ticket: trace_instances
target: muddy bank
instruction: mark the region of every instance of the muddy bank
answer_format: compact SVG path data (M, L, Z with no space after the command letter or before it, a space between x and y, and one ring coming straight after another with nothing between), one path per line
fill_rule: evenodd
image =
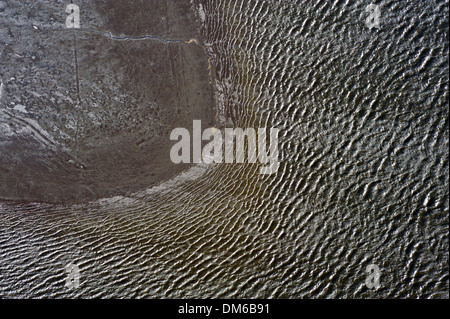
M174 127L191 127L193 119L200 119L206 125L213 125L215 115L214 90L210 83L207 59L194 10L188 1L79 1L81 29L67 29L65 25L67 4L53 1L9 1L0 14L0 77L2 84L0 104L0 198L8 200L62 203L82 202L98 198L128 193L155 185L176 175L189 166L171 164L169 155L172 144L168 136ZM193 37L199 41L188 43Z

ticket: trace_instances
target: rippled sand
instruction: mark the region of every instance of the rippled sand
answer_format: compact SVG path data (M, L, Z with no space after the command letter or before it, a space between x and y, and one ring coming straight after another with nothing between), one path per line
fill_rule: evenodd
M292 1L246 1L194 0L194 8L208 56L217 104L216 126L257 127L276 127L280 129L280 168L275 176L259 176L259 165L198 165L155 187L142 187L139 191L74 205L9 202L0 203L0 296L5 297L122 297L155 298L221 297L228 298L362 298L397 297L448 298L449 129L448 124L448 3L444 1L383 1L381 29L368 29L365 24L365 3ZM81 286L75 290L65 289L65 265L76 263L81 270ZM366 288L366 266L377 263L381 271L381 288L375 291Z

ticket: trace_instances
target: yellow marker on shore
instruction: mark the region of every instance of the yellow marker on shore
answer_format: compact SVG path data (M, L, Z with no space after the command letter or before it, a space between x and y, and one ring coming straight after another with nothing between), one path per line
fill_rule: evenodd
M200 45L200 44L197 39L193 38L188 41L185 41L186 44L189 44L193 42L198 45Z

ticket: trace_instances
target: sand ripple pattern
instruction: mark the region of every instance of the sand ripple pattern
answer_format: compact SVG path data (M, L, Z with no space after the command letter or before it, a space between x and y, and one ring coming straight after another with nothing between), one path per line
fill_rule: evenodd
M280 168L277 174L268 177L259 175L257 165L220 165L197 168L196 172L157 188L126 197L119 197L71 207L36 204L0 203L0 297L85 297L184 298L194 297L359 298L397 297L448 298L449 281L448 254L449 118L448 1L382 1L382 28L369 30L364 24L367 1L255 1L202 0L195 3L205 36L217 92L218 122L244 126L280 127ZM78 264L81 271L81 287L72 291L65 289L65 266L68 262ZM382 271L380 290L372 291L365 287L366 266L377 263Z

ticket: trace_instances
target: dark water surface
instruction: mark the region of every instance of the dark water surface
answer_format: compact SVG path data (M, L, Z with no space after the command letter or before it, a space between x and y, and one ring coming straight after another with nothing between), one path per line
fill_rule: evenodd
M141 192L70 206L44 204L0 203L0 297L113 297L166 298L212 297L235 298L361 298L396 297L448 298L449 280L449 194L449 88L448 1L381 1L381 29L370 29L365 25L367 1L249 1L195 0L216 91L218 125L232 123L237 127L276 127L280 129L280 167L276 175L260 176L258 165L200 165L161 185ZM65 288L65 265L76 263L81 270L81 286L73 291ZM376 291L366 288L366 266L377 264L381 271L381 287Z

